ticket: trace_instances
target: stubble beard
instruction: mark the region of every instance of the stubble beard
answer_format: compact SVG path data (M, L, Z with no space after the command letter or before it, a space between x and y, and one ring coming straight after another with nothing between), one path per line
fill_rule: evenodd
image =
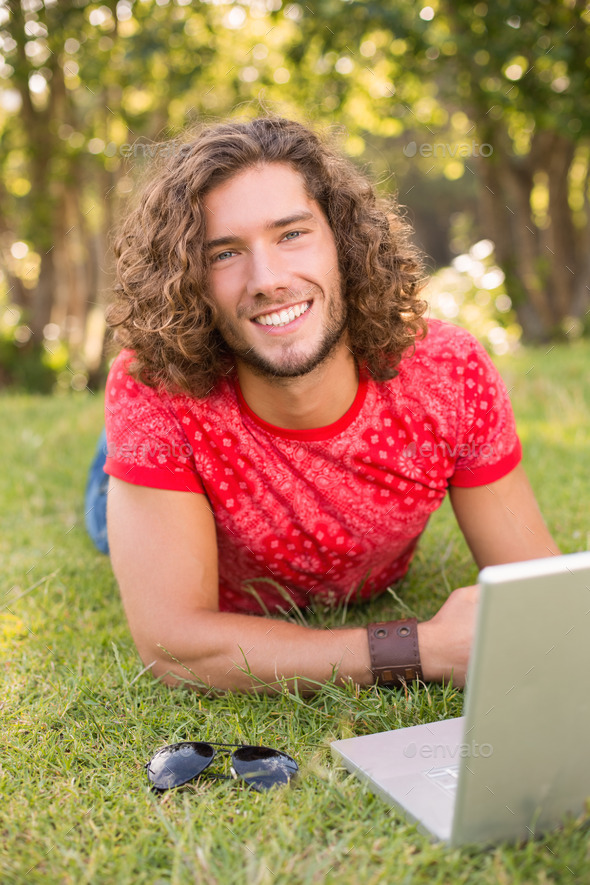
M233 323L225 318L218 317L217 328L235 359L246 365L257 375L268 380L294 379L311 373L333 355L347 328L348 317L339 282L334 293L330 293L328 314L323 336L314 353L303 356L296 352L296 345L285 345L275 360L268 359L251 346L247 347Z

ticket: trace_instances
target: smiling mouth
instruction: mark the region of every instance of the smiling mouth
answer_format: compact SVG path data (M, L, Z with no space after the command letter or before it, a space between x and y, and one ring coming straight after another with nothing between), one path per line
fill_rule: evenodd
M266 326L273 326L275 327L287 325L307 311L311 306L312 302L308 301L280 311L261 315L254 318L253 322Z

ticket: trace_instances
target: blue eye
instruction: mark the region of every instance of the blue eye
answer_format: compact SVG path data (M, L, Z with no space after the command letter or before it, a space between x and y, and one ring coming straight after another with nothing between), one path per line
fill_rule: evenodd
M213 261L221 261L225 260L229 257L233 256L235 253L229 250L227 250L221 253L220 253L213 258Z
M302 235L300 231L291 231L285 235L284 239L287 240L298 238Z

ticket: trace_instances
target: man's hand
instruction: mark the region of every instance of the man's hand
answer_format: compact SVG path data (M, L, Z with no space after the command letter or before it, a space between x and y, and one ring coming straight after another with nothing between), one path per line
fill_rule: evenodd
M559 550L546 527L522 465L519 465L502 479L483 486L468 488L450 487L450 498L457 520L479 568L496 564L559 555ZM454 685L463 687L474 635L476 609L479 593L476 585L456 589L433 618L418 625L418 635L424 681L448 681L452 675Z
M465 684L465 678L474 636L476 611L479 594L478 585L459 588L454 590L437 613L429 620L418 624L418 637L424 681L449 681L452 677L453 685L461 687Z

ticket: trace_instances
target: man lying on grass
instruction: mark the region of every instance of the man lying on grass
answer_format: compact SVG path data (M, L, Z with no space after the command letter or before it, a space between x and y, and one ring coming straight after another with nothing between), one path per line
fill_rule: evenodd
M406 574L421 533L449 489L453 510L478 566L557 554L521 466L521 450L506 389L484 350L469 334L451 325L423 319L422 268L396 207L383 205L363 176L310 130L290 120L264 118L245 123L226 123L206 129L166 160L123 227L117 245L117 291L108 318L123 349L110 371L106 393L109 546L131 631L143 661L172 685L194 674L202 683L221 689L249 689L298 678L302 688L333 678L394 685L417 678L463 684L472 640L477 587L457 588L430 621L410 620L338 630L312 629L269 616L290 607L374 597Z

